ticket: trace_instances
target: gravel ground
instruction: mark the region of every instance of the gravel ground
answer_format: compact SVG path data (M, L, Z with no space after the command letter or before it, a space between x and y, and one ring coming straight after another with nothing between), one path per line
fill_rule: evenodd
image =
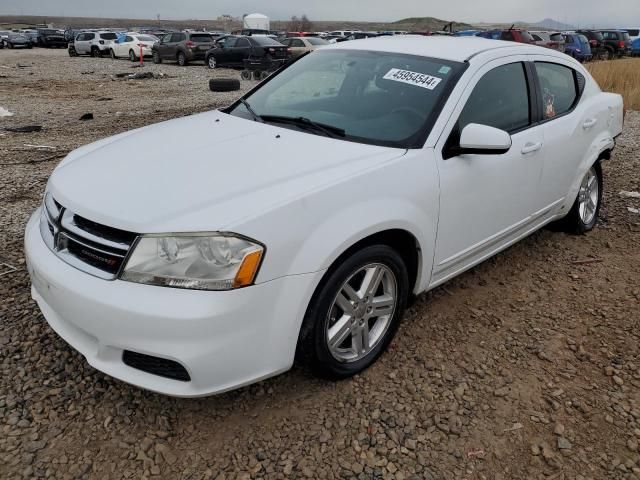
M299 366L285 375L233 392L205 399L183 400L156 395L116 381L93 369L49 328L30 297L21 238L29 214L38 206L47 177L58 160L49 158L91 141L137 126L224 105L237 95L210 94L205 81L213 75L236 76L234 71L211 72L203 67L148 66L144 69L169 75L163 79L112 81L110 74L131 70L128 61L67 57L65 51L0 51L0 105L16 114L0 120L0 261L17 268L0 266L0 307L0 478L79 478L282 479L286 478L485 479L640 479L640 365L638 337L640 318L640 216L627 208L640 209L640 200L620 196L619 191L640 191L640 113L630 112L613 158L604 167L606 187L600 226L587 236L571 236L544 229L504 253L415 301L390 351L366 373L339 383L320 382ZM42 124L42 132L20 134L1 131L4 126ZM84 122L78 117L91 111L96 119ZM55 147L35 149L28 144Z

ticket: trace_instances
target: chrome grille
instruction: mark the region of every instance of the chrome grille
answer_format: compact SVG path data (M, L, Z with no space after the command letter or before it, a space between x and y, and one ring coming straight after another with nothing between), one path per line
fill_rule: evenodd
M115 279L120 271L136 238L137 234L102 225L82 217L65 208L53 198L48 192L45 196L40 226L41 233L46 244L59 258L76 268L92 275L109 280Z

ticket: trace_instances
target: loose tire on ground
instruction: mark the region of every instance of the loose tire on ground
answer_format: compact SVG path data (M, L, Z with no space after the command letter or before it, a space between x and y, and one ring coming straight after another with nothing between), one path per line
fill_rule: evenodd
M216 92L223 92L236 91L240 89L240 80L233 78L221 78L217 79L209 79L209 87L211 91Z
M324 378L337 379L347 378L364 370L374 363L390 344L397 330L408 300L409 284L407 268L399 254L392 248L386 245L373 245L364 248L332 267L318 287L308 307L301 330L296 356L310 365L315 374ZM391 298L392 305L387 307L388 317L382 316L377 318L370 308L378 309L382 298ZM371 281L372 289L365 289L366 277L372 269L379 268L384 272L378 283ZM354 352L365 343L357 333L367 328L366 342L370 342L359 354ZM349 359L349 348L353 349L353 356ZM391 288L392 294L386 291L387 283ZM349 315L340 305L352 311ZM349 333L344 333L343 326L350 329ZM376 273L371 273L371 278L376 278Z
M243 70L241 73L241 78L246 81L251 80L252 76L252 72L249 70Z

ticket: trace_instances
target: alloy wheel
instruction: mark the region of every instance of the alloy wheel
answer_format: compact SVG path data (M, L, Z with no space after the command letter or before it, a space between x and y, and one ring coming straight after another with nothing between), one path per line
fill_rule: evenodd
M380 263L375 263L364 266L351 275L339 290L329 311L326 327L326 339L329 351L334 358L341 362L355 362L365 357L383 338L390 324L398 302L398 285L394 274L390 268Z
M216 67L216 60L214 56L210 56L208 59L208 67L211 69L215 69Z
M581 184L578 196L579 202L579 214L582 221L586 226L592 223L597 212L597 208L599 199L599 183L597 173L594 167L591 167L590 169L584 177Z

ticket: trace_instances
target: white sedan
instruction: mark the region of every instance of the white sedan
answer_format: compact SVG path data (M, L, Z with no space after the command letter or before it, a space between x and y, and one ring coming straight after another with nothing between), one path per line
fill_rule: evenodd
M141 387L175 396L201 396L236 388L288 370L296 357L311 364L319 375L342 379L364 370L383 353L396 333L409 296L432 289L554 221L570 232L585 233L596 226L603 188L601 161L609 158L624 122L621 96L603 92L582 65L568 56L540 47L475 38L396 36L328 46L310 54L282 70L228 108L156 124L108 138L71 152L52 173L42 205L27 224L25 244L34 297L50 326L100 371Z
M139 60L141 48L143 56L152 56L152 45L160 40L156 37L151 35L135 33L127 33L126 36L120 38L113 43L110 50L110 54L112 59L121 58L128 58L133 62Z

